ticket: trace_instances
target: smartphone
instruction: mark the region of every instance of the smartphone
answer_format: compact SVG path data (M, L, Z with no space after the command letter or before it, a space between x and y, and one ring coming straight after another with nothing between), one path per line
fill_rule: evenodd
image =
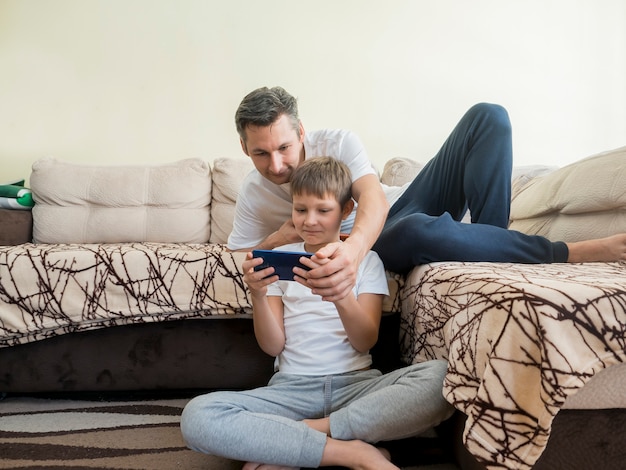
M299 259L303 256L310 258L314 253L302 252L293 252L273 250L253 250L252 252L254 258L262 258L264 262L260 265L255 267L254 270L257 271L270 267L274 267L275 271L274 274L278 275L280 280L288 280L293 281L294 277L293 268L297 266L305 270L309 270L311 269L299 262Z

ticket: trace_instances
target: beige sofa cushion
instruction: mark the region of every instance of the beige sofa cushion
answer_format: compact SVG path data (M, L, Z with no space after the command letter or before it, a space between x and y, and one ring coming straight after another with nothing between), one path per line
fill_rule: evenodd
M244 179L254 167L250 158L219 158L214 161L212 167L212 175L211 230L210 243L226 243L229 235L232 229L235 209L235 204L242 184Z
M401 157L395 157L386 161L381 178L382 183L389 186L401 186L408 182L412 181L419 172L424 166L422 163L409 158Z
M527 233L542 235L552 240L573 241L603 237L626 231L626 146L586 158L543 176L532 179L512 199L510 228Z
M189 159L167 164L134 166L129 165L111 166L100 166L68 163L50 157L36 161L33 165L30 183L36 204L33 210L33 239L35 243L99 243L144 242L204 243L210 238L210 208L211 182L209 164L199 159Z

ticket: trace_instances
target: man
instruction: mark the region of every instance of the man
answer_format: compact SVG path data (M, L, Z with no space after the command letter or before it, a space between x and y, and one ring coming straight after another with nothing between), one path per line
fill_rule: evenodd
M312 291L329 301L340 299L354 286L358 266L370 248L378 252L386 268L399 273L408 272L414 265L443 260L537 263L626 260L626 234L574 243L553 242L543 237L526 235L506 228L508 224L512 159L511 128L507 112L500 105L477 104L465 114L441 149L410 184L398 188L382 187L358 137L347 130L322 130L306 133L299 118L296 99L280 87L255 89L242 100L235 117L243 151L252 159L256 169L245 180L238 198L234 223L228 246L231 250L270 249L300 240L294 230L291 218L291 202L288 186L293 170L307 158L327 155L343 161L350 168L353 180L352 195L357 204L354 214L343 223L342 230L351 234L344 243L332 243L315 253L311 267L322 264L308 272L301 270L298 274L307 279ZM459 222L469 207L472 217L472 225Z

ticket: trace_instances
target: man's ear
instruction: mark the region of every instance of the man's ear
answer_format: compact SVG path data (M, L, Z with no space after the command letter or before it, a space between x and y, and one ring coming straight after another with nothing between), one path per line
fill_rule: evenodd
M299 131L300 143L304 142L305 130L303 126L302 121L299 121Z
M248 157L249 155L249 154L247 150L247 147L243 139L241 137L240 139L240 143L243 151Z
M351 199L345 203L342 212L342 220L345 220L351 213L354 207L354 201L355 200Z

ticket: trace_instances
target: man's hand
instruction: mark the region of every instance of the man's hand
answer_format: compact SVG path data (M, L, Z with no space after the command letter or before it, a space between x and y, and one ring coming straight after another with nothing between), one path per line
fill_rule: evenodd
M343 298L350 293L356 282L358 268L363 256L362 251L357 244L348 241L331 243L319 250L309 259L303 258L301 262L312 269L308 271L295 267L294 272L303 279L301 283L311 288L313 293L322 296L323 300L334 302Z

